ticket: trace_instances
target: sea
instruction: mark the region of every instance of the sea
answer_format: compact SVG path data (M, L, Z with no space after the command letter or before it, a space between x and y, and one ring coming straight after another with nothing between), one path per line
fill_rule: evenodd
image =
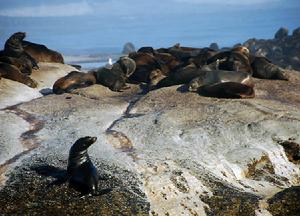
M244 8L223 11L220 9L213 12L199 13L195 12L191 13L184 12L180 13L158 14L154 16L142 15L138 17L122 16L115 16L113 17L97 15L92 15L65 17L12 17L0 16L0 47L3 47L6 40L13 33L19 31L23 31L27 33L26 40L37 43L43 44L50 48L61 52L64 56L67 63L82 65L86 69L102 66L110 58L115 60L120 56L125 43L130 42L134 45L136 49L143 46L151 46L155 48L166 47L179 43L183 46L202 47L206 47L214 42L218 43L219 47L229 47L238 43L242 43L250 38L267 39L273 38L276 31L281 27L285 27L289 29L291 34L293 29L300 27L300 4L294 7L274 8L268 8L268 7L251 10Z

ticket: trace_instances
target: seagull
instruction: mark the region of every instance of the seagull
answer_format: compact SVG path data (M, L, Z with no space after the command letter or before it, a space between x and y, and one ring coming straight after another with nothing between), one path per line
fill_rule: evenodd
M109 57L108 62L105 66L107 69L111 69L113 65L112 59L113 58Z

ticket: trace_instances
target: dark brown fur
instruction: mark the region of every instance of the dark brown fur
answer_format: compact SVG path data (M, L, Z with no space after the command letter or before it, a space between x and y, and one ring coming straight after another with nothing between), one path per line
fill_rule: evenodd
M44 45L34 43L27 41L22 41L22 45L24 50L35 59L40 62L49 62L60 63L64 63L64 61L63 57L59 52L49 49Z
M37 85L36 81L35 81L28 76L22 73L21 72L16 66L9 64L1 62L0 63L0 71L1 77L5 78L22 83L32 88L38 87L37 86Z

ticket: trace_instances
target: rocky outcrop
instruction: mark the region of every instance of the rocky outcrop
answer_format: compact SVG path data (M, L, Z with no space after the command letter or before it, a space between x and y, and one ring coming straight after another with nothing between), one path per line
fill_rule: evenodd
M273 39L259 39L253 38L246 41L243 45L249 48L250 52L255 55L264 56L270 59L273 63L285 68L300 70L300 28L298 28L293 31L292 35L288 35L288 29L284 28L280 28L276 33Z
M1 215L42 215L46 214L61 215L226 215L289 215L286 207L280 202L287 199L288 206L295 207L295 200L299 195L299 190L288 191L300 183L299 149L300 137L300 73L288 70L289 81L255 79L256 98L252 99L220 99L200 96L196 93L186 91L184 86L176 86L155 90L145 94L143 86L131 85L130 89L123 92L113 92L104 86L96 85L83 89L78 89L71 94L54 95L50 94L16 106L2 109L0 115L6 126L0 128L0 140L1 150L6 148L6 153L0 154L1 160L0 171L1 175L0 206ZM88 135L98 137L97 141L89 150L89 154L103 179L100 183L101 196L80 198L80 194L66 184L58 185L51 185L66 169L69 149L77 138ZM112 188L112 192L105 192L104 188Z

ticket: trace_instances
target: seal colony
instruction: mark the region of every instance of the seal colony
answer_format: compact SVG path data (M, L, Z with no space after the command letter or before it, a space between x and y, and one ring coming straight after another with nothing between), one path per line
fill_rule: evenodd
M255 97L254 84L252 77L263 79L271 79L288 80L283 69L272 63L265 57L251 55L248 49L243 46L237 46L227 51L219 52L210 48L181 47L179 43L172 47L156 49L152 47L142 47L136 52L129 53L128 56L121 57L119 60L108 68L104 67L89 71L88 73L78 72L72 72L56 81L53 86L53 92L57 94L61 94L65 92L70 92L74 89L96 84L104 85L113 91L122 91L127 89L126 83L147 84L149 90L181 84L187 85L189 90L200 94L206 96L228 98L251 98Z
M115 63L110 62L109 67L103 67L86 72L71 71L67 75L58 79L53 86L53 93L58 94L71 91L78 88L82 88L96 84L100 84L109 88L110 90L118 92L128 89L127 83L146 84L149 91L156 89L180 84L187 85L189 90L205 96L232 98L250 98L255 96L253 77L263 79L271 79L288 80L284 70L270 61L267 57L251 55L248 49L244 46L236 46L226 51L218 51L208 47L200 48L182 46L178 43L171 47L155 49L152 47L142 47L136 52L131 52L127 56L123 56ZM42 61L49 62L64 63L63 56L59 53L49 49L44 45L34 43L23 40L26 36L26 32L16 32L6 42L3 51L0 51L0 77L7 78L24 84L33 88L37 87L37 82L30 77L32 70L39 70L38 62ZM228 91L228 95L223 93Z

